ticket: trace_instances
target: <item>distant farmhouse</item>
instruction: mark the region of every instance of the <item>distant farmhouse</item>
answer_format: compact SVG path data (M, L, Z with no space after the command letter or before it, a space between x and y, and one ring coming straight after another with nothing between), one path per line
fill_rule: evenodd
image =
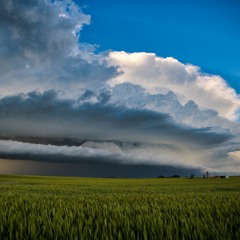
M212 178L229 178L229 176L221 175L219 176L215 176Z
M213 178L229 178L229 176L223 175L215 175L217 176L213 176ZM204 179L208 179L209 177L209 173L207 170L206 172L203 176Z

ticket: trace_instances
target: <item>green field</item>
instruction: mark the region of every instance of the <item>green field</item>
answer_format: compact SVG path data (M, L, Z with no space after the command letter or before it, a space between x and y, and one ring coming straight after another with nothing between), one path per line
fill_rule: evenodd
M240 177L234 177L226 179L109 179L46 177L18 176L10 176L0 175L0 239L102 239L124 239L128 240L135 239L222 239L240 239Z

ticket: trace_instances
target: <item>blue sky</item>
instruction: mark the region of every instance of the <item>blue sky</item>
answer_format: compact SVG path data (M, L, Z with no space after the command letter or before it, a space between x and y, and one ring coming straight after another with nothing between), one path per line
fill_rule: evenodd
M85 27L81 36L81 41L99 45L99 51L111 49L116 51L139 52L153 52L160 56L166 57L171 56L184 63L190 63L201 67L202 71L213 74L221 75L228 83L240 93L240 30L240 2L236 0L227 0L179 1L175 0L163 1L149 1L145 0L137 1L133 0L125 1L114 1L106 0L102 1L84 0L78 1L80 6L85 5L84 12L89 13L92 17L92 21L91 25Z

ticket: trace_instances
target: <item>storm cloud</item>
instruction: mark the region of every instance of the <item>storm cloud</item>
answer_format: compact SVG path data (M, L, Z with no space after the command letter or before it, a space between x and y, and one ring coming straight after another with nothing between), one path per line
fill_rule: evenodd
M94 55L93 52L96 46L88 44L80 44L80 31L84 25L90 24L90 16L83 13L79 7L72 1L52 1L44 0L28 1L22 0L18 1L14 0L3 0L0 4L0 69L1 67L0 85L1 89L0 94L5 95L17 92L23 92L35 90L44 90L52 88L72 93L73 90L78 90L87 86L95 88L103 85L106 80L114 76L115 72L115 68L108 65L104 59L104 54Z
M1 134L5 136L17 135L24 136L63 137L65 136L86 139L129 140L136 141L137 139L155 143L162 139L171 141L174 136L175 141L180 139L189 143L206 146L224 143L234 136L229 133L216 133L210 128L193 128L178 124L167 114L143 109L131 109L124 107L109 104L95 103L95 104L87 102L82 104L77 101L65 99L60 99L55 91L51 90L43 93L33 92L26 94L5 97L0 100Z
M80 41L85 27L91 23L91 16L84 13L82 8L72 0L53 1L43 0L1 0L0 5L0 155L4 164L20 166L22 161L27 170L20 173L31 173L31 167L34 173L46 174L67 175L63 170L67 165L75 175L72 165L79 169L78 175L87 176L110 176L109 170L115 176L155 176L157 171L161 174L178 174L177 169L183 174L190 172L199 174L203 171L235 173L240 172L239 151L239 129L238 114L240 103L239 96L221 77L202 73L197 66L181 63L172 57L166 58L159 57L152 53L131 53L111 51L96 53L97 46ZM47 166L52 170L48 173Z
M208 160L218 157L218 161L215 166L225 159L228 153L238 145L233 142L237 136L227 130L210 128L195 128L177 123L172 117L165 113L160 113L144 109L127 108L123 106L118 106L103 102L91 103L59 98L57 93L53 90L42 93L35 92L2 98L0 102L0 119L1 143L0 154L2 158L35 160L44 161L76 162L80 163L93 162L109 162L117 164L140 164L163 165L181 166L204 169L209 167L208 161L202 160L203 156L208 156Z

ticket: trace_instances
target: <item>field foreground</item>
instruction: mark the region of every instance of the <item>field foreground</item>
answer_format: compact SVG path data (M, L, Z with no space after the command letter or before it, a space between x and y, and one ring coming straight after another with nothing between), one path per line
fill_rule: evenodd
M205 239L240 239L240 177L234 177L227 179L126 179L105 179L50 177L12 176L0 175L0 239L105 239L128 239Z

